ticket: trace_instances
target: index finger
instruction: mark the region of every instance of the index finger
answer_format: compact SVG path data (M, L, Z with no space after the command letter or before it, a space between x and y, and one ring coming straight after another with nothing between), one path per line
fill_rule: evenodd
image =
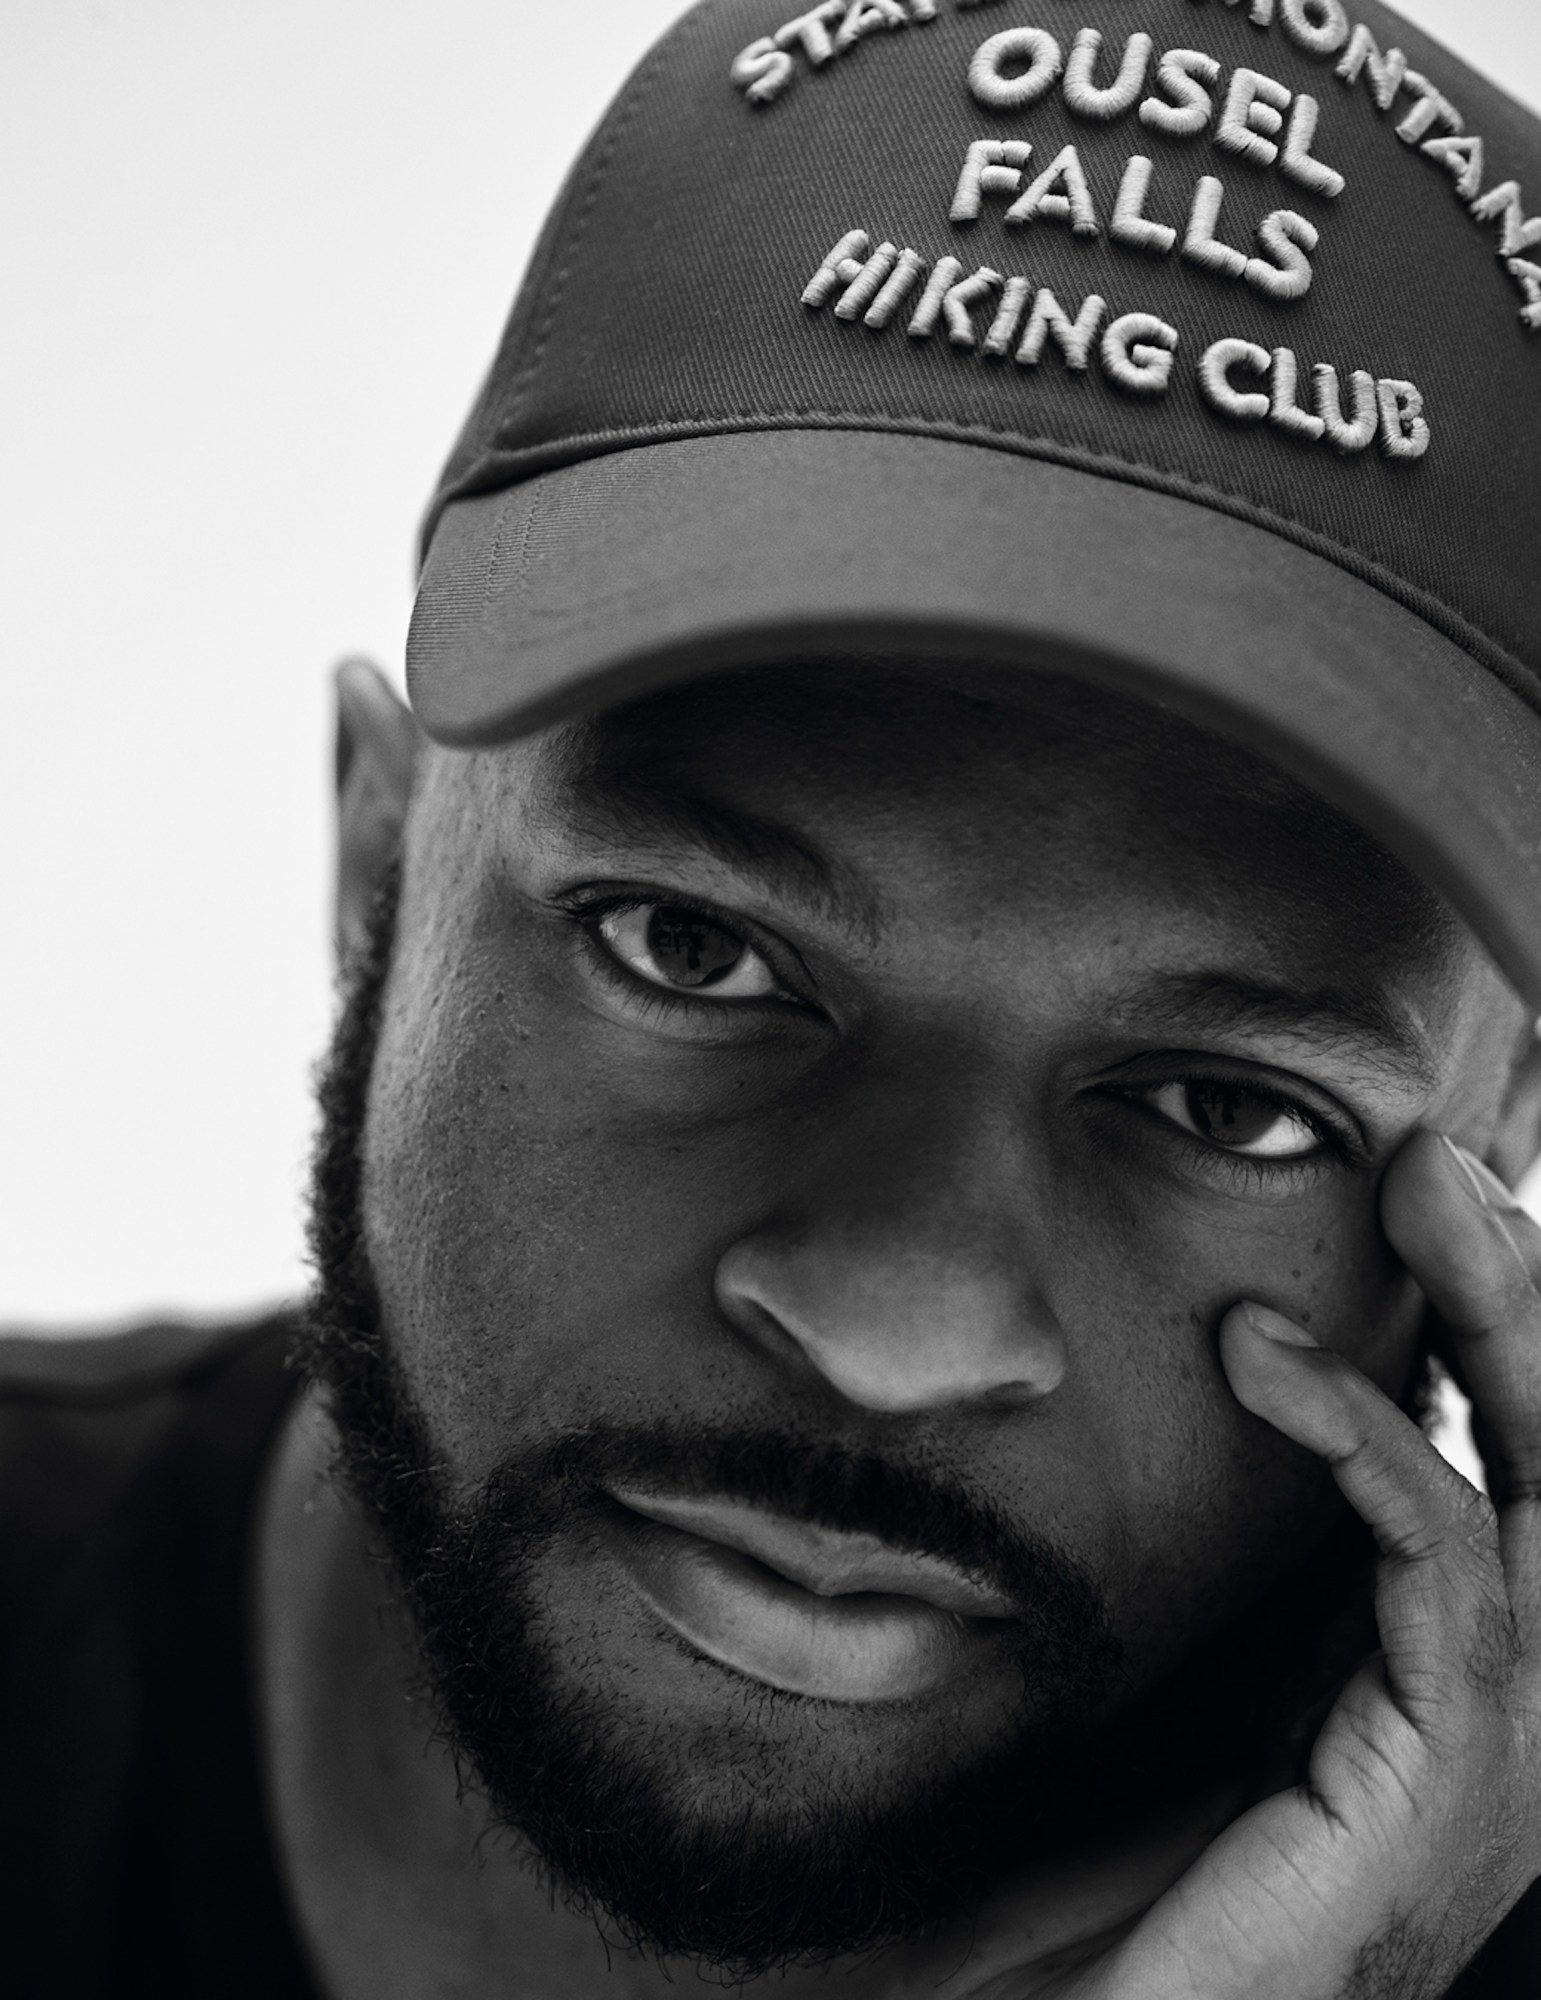
M1505 1530L1505 1567L1512 1585L1524 1577L1526 1602L1541 1611L1541 1294L1541 1230L1498 1179L1469 1153L1441 1134L1425 1131L1411 1138L1388 1171L1382 1195L1382 1215L1388 1236L1449 1330L1462 1377L1481 1421L1491 1490Z

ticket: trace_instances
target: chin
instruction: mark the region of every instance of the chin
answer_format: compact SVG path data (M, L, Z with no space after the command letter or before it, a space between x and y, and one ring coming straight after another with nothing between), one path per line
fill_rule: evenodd
M448 1623L443 1602L421 1606L426 1686L467 1778L569 1906L595 1914L614 1938L660 1956L701 1962L736 1978L873 1951L953 1921L1009 1873L1060 1851L1092 1762L1093 1723L1064 1688L1032 1701L1030 1676L1005 1642L920 1698L835 1702L776 1688L710 1658L661 1625L615 1570L580 1554L586 1538L560 1534L502 1569L495 1612L484 1598Z
M496 1819L516 1834L568 1906L594 1914L621 1941L660 1956L702 1962L738 1979L864 1953L919 1936L956 1918L1008 1874L1060 1850L1065 1824L1051 1801L1067 1796L1063 1758L1042 1759L1003 1727L994 1743L963 1745L960 1730L920 1708L852 1708L767 1689L707 1660L678 1655L661 1672L653 1661L633 1680L591 1669L578 1675L561 1653L538 1673L530 1704L513 1728L473 1744L460 1729L455 1739Z

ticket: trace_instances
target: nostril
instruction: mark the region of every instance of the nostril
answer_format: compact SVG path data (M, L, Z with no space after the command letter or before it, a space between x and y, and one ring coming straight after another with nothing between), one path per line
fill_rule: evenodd
M718 1285L718 1304L729 1323L739 1334L782 1366L799 1373L818 1373L805 1346L779 1319L754 1297Z
M977 1401L986 1409L1007 1412L1018 1410L1033 1402L1040 1401L1058 1382L1060 1376L1057 1372L1052 1381L1041 1378L1017 1380L991 1385L978 1396Z

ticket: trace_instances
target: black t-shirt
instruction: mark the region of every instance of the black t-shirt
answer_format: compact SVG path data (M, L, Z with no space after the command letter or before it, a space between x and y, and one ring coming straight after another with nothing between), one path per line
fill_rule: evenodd
M292 1323L283 1316L217 1330L169 1325L83 1340L0 1337L0 1993L51 2000L321 2000L284 1895L258 1774L250 1624L253 1504L270 1445L295 1383L283 1365ZM1537 1887L1456 1987L1451 2000L1534 2000L1541 1991L1541 1887Z
M167 1325L87 1340L0 1340L0 1988L35 2000L318 2000L284 1898L258 1780L249 1625L252 1508L267 1448L295 1382L283 1367L290 1326L280 1318L220 1331Z

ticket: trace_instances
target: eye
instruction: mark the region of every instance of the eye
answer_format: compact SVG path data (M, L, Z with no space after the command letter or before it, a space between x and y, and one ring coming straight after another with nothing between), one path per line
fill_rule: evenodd
M1148 1094L1146 1102L1176 1125L1208 1143L1243 1156L1260 1159L1297 1160L1323 1151L1323 1134L1306 1113L1256 1088L1230 1079L1181 1079L1161 1086Z
M652 901L609 910L594 927L612 954L639 978L664 989L727 1001L748 1000L773 996L782 988L764 957L735 932L704 913L686 906Z

